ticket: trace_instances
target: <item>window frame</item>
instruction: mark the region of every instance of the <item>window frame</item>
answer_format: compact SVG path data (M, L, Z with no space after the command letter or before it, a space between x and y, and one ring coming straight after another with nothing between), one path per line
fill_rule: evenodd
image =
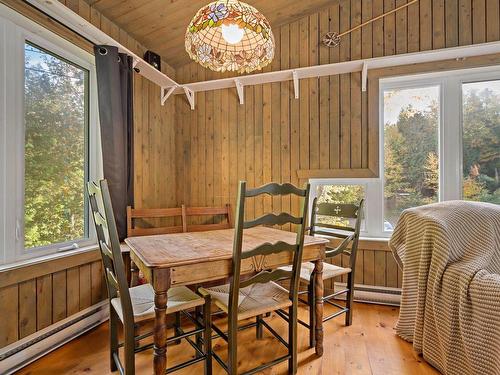
M438 201L462 200L463 168L463 145L462 141L463 125L463 99L462 84L485 81L500 80L500 65L434 72L418 73L380 78L377 94L378 98L379 146L379 178L320 178L310 179L311 189L309 208L312 209L312 202L317 195L317 186L322 185L366 185L365 216L365 231L362 231L362 237L371 239L390 238L392 231L384 231L384 94L384 90L436 86L440 86L439 94L440 102L438 138L439 162L439 186Z
M4 170L0 170L0 204L0 234L3 238L3 251L0 251L0 265L41 257L69 250L85 250L96 245L95 230L90 222L90 211L86 202L86 229L88 237L81 239L26 249L24 245L24 172L25 141L24 134L24 83L25 57L24 53L25 43L30 43L88 71L88 125L86 131L86 180L102 177L102 160L101 156L97 100L97 86L94 56L63 38L0 3L1 14L0 19L0 52L5 56L8 50L8 58L0 59L0 66L6 74L0 73L0 89L9 94L4 103L0 103L0 108L5 114L4 118L0 118L0 131L0 142L5 151L0 153L0 162ZM73 243L77 243L77 247L70 248Z

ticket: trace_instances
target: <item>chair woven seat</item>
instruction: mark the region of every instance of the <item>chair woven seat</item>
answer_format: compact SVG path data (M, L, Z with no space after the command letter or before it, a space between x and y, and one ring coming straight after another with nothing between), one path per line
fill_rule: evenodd
M325 262L324 261L323 268L323 272L322 276L323 280L329 279L343 275L351 273L351 268L345 268L341 267ZM314 269L314 264L310 262L302 263L301 269L300 278L303 282L308 283L310 282L310 279ZM291 271L292 266L284 266L279 268L287 271Z
M143 284L129 289L135 322L154 318L155 311L154 308L154 290L150 284ZM167 308L166 313L169 314L194 307L201 306L205 303L204 299L186 287L184 286L170 288L168 291L167 300ZM123 313L120 298L113 298L111 302L121 320L123 321Z
M273 282L268 282L263 284L259 283L255 284L239 289L238 306L238 320L242 320L253 317L273 311L286 308L292 305L288 291L277 284ZM199 291L202 295L210 294L216 305L225 312L228 313L229 296L230 284L206 288L200 288Z

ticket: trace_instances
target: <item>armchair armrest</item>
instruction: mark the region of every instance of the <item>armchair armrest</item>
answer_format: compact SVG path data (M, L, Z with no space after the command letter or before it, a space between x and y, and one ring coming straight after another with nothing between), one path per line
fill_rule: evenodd
M337 247L333 248L331 248L327 247L327 249L325 253L327 259L328 258L333 257L343 253L346 249L351 241L355 239L355 234L354 234L347 236Z

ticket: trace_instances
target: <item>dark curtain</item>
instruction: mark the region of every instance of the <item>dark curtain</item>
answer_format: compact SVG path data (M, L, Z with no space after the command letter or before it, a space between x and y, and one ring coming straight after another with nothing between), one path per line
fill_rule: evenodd
M131 56L119 53L115 46L94 46L96 64L100 126L104 177L108 182L115 217L120 241L126 237L126 205L133 205L133 65Z

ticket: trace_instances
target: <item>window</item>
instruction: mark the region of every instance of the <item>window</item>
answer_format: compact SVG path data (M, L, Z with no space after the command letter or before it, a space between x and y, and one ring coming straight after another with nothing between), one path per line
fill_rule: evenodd
M463 170L462 191L463 199L500 204L500 80L462 83L462 165Z
M87 181L100 175L97 131L95 72L93 56L0 4L2 10L0 21L0 80L0 89L6 100L0 104L0 112L5 114L0 118L0 162L0 185L0 264L81 248L95 243L93 231L89 225L89 218L85 187Z
M365 197L365 219L363 237L388 237L392 232L402 211L407 208L445 200L462 199L500 204L500 67L489 67L382 79L379 86L380 124L380 178L364 179L314 179L310 181L312 186L311 194L312 198L346 201L352 198Z
M88 99L89 95L88 82L89 71L27 42L25 48L25 102L24 117L25 122L24 183L24 246L28 249L81 239L88 237L86 211L86 201L84 192L86 177L87 156L86 137L88 126Z
M396 224L400 214L406 208L437 202L439 189L439 157L438 140L440 109L440 85L388 89L383 91L383 127L384 141L383 145L384 155L384 218L387 228L393 228Z

